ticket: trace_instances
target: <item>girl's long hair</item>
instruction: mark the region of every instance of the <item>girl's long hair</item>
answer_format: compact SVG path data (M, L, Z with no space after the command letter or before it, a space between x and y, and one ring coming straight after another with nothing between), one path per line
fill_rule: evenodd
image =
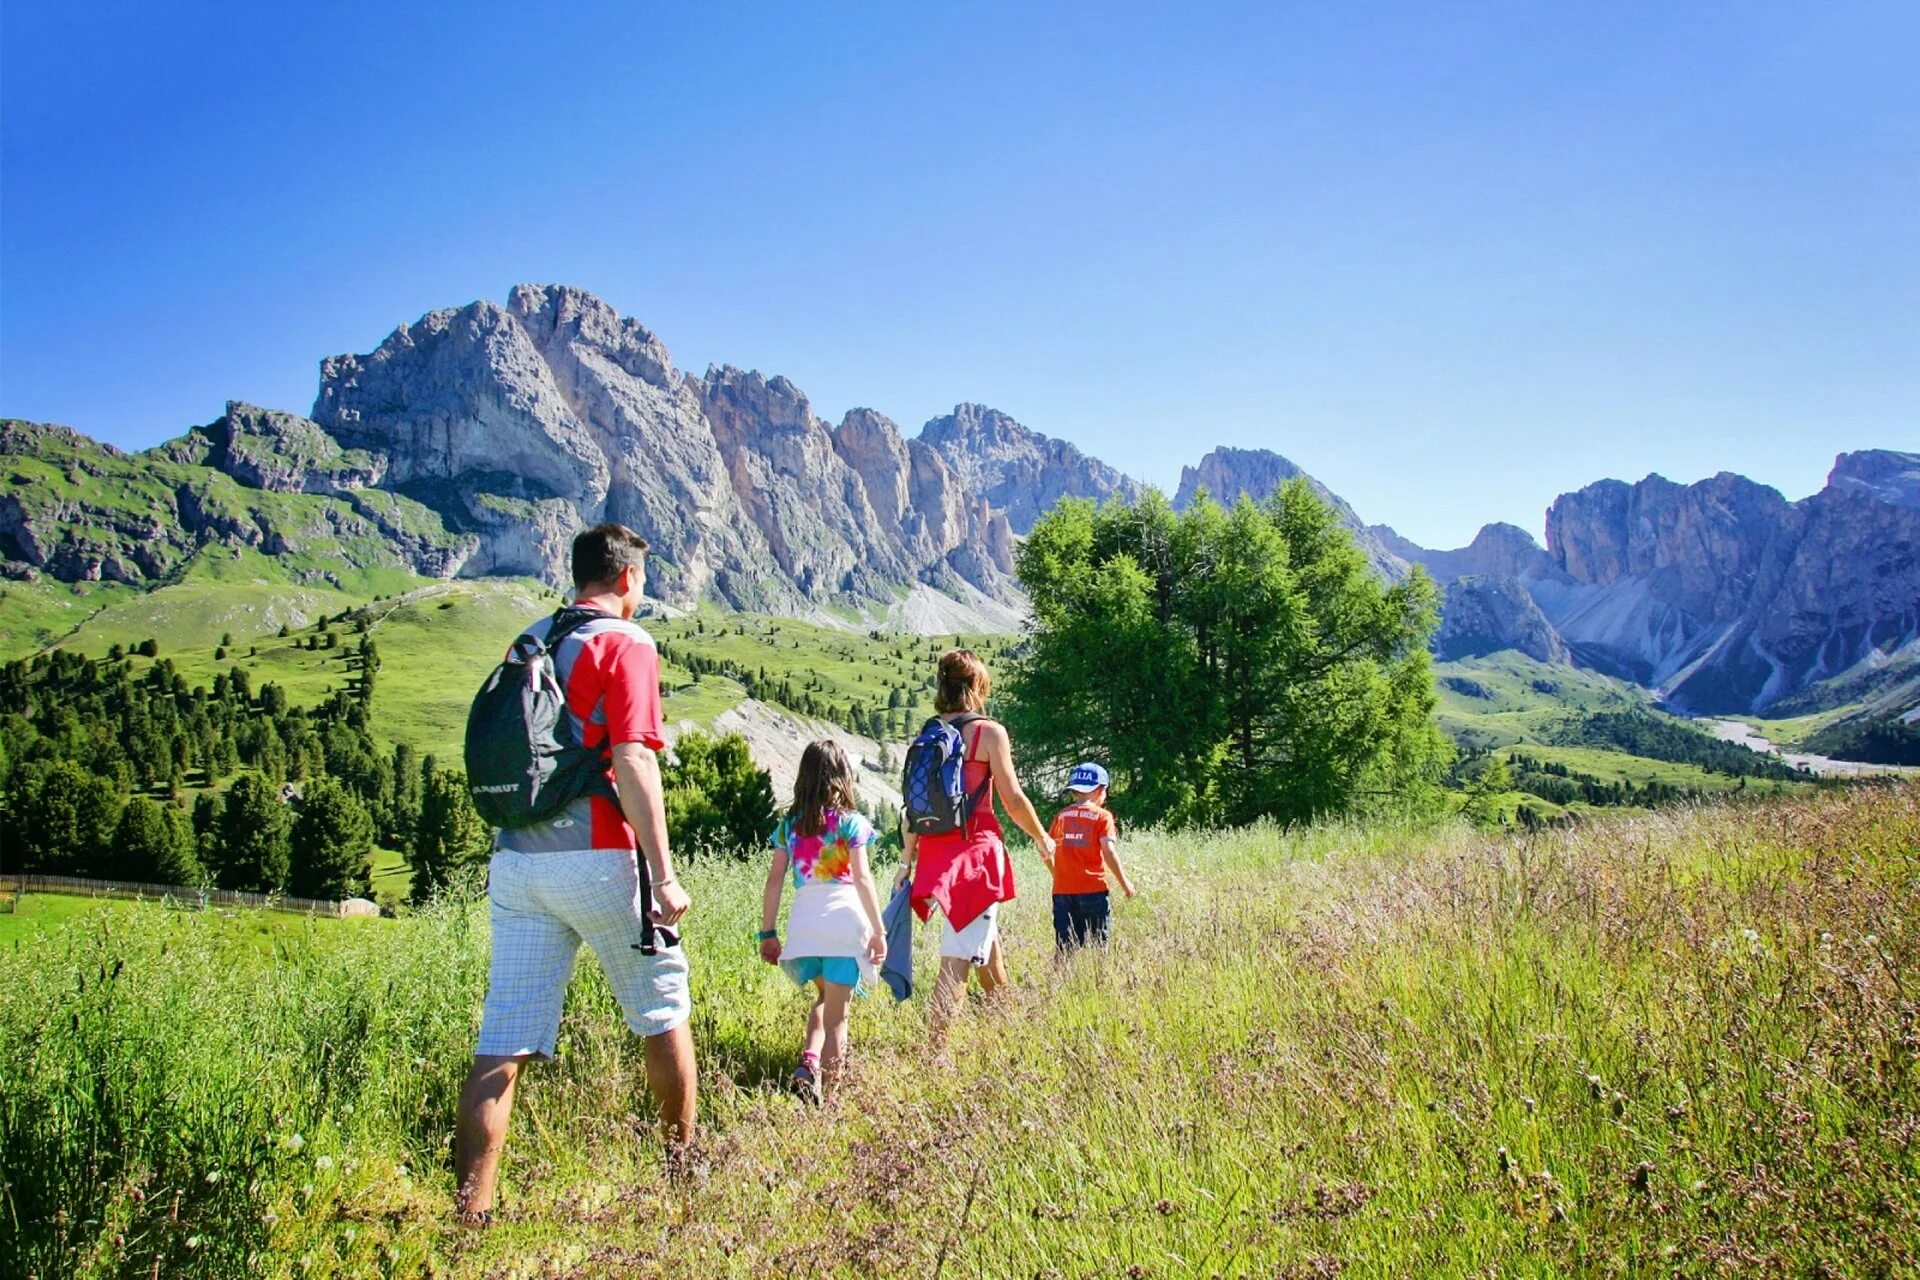
M813 741L806 747L798 768L790 813L795 834L802 836L819 836L825 833L825 812L829 807L845 812L858 808L854 773L848 758L838 743L830 739Z

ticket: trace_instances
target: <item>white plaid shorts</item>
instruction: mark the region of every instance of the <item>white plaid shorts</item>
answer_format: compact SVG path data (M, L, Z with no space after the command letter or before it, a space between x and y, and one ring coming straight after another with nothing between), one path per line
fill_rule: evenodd
M485 1056L553 1056L566 992L581 941L592 947L633 1031L644 1038L669 1032L689 1017L688 963L683 948L659 936L657 954L648 957L639 950L648 903L641 900L635 853L613 850L565 852L495 852L490 863L489 889L492 942L489 982L476 1053Z

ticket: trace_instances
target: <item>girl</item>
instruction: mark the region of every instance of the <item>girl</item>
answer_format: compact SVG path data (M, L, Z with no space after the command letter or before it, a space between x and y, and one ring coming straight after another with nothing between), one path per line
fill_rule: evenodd
M930 1035L936 1050L943 1045L948 1023L972 972L979 972L983 994L992 995L1008 981L997 928L998 905L1015 897L1012 868L995 808L996 794L1013 821L1035 841L1048 868L1054 864L1054 841L1022 789L1013 761L1007 729L984 714L992 679L983 661L971 649L956 649L940 657L935 705L938 716L959 730L966 753L963 774L968 795L981 798L963 829L931 836L905 832L900 884L911 884L912 909L924 922L937 905L944 918L939 971L929 1016Z
M847 1051L847 1017L850 998L871 980L887 954L880 907L868 864L868 850L875 833L871 823L857 812L853 770L840 746L829 739L808 744L798 769L792 806L771 837L775 849L764 891L760 954L768 964L779 964L796 985L816 988L800 1059L793 1073L793 1085L809 1100L818 1103L837 1081ZM790 869L796 890L784 947L775 928L785 879Z

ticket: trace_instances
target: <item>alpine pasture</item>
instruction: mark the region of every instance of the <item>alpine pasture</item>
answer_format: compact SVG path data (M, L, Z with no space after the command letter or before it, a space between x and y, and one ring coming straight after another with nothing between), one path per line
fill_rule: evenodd
M802 999L751 950L759 869L716 859L687 864L705 1132L691 1171L670 1179L646 1115L639 1055L589 957L573 990L557 1062L531 1072L504 1173L502 1221L483 1234L451 1226L450 1122L485 979L486 916L469 889L406 919L251 927L247 920L109 903L10 937L0 998L0 1254L17 1275L882 1276L1910 1275L1920 1263L1920 1077L1915 1074L1920 902L1920 786L1892 785L1621 814L1535 835L1483 834L1461 824L1137 834L1127 845L1142 897L1120 907L1112 949L1053 965L1040 866L1026 850L1007 927L1013 997L967 1013L944 1060L926 1054L920 1005L866 1001L856 1014L854 1080L840 1105L813 1112L782 1090Z

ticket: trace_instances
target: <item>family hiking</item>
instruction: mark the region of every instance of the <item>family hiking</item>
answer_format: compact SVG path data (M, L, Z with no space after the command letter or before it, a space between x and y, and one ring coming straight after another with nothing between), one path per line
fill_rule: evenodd
M466 760L474 805L497 830L488 872L491 966L474 1059L457 1105L456 1213L468 1226L489 1224L520 1068L555 1051L567 989L582 941L592 948L632 1030L638 1037L673 1171L696 1134L697 1095L688 964L679 926L693 904L674 875L658 756L665 748L657 649L633 617L643 604L648 544L629 528L607 522L579 533L572 545L573 601L522 632L474 700L467 729ZM1009 984L998 916L1016 890L998 809L1033 840L1052 875L1056 955L1107 941L1111 917L1109 880L1130 898L1135 888L1120 860L1104 767L1082 762L1068 778L1069 803L1046 825L1020 783L1007 730L986 713L992 676L974 651L956 648L939 658L934 714L907 749L902 781L902 858L884 907L873 875L876 824L857 805L854 767L838 743L823 739L805 747L789 803L772 835L757 943L760 956L811 997L791 1082L802 1098L818 1104L832 1097L848 1058L848 1013L854 1000L884 984L901 1000L912 991L911 925L940 914L939 970L927 1013L929 1042L938 1051L974 977L989 1003ZM790 884L793 896L783 938L778 913Z

